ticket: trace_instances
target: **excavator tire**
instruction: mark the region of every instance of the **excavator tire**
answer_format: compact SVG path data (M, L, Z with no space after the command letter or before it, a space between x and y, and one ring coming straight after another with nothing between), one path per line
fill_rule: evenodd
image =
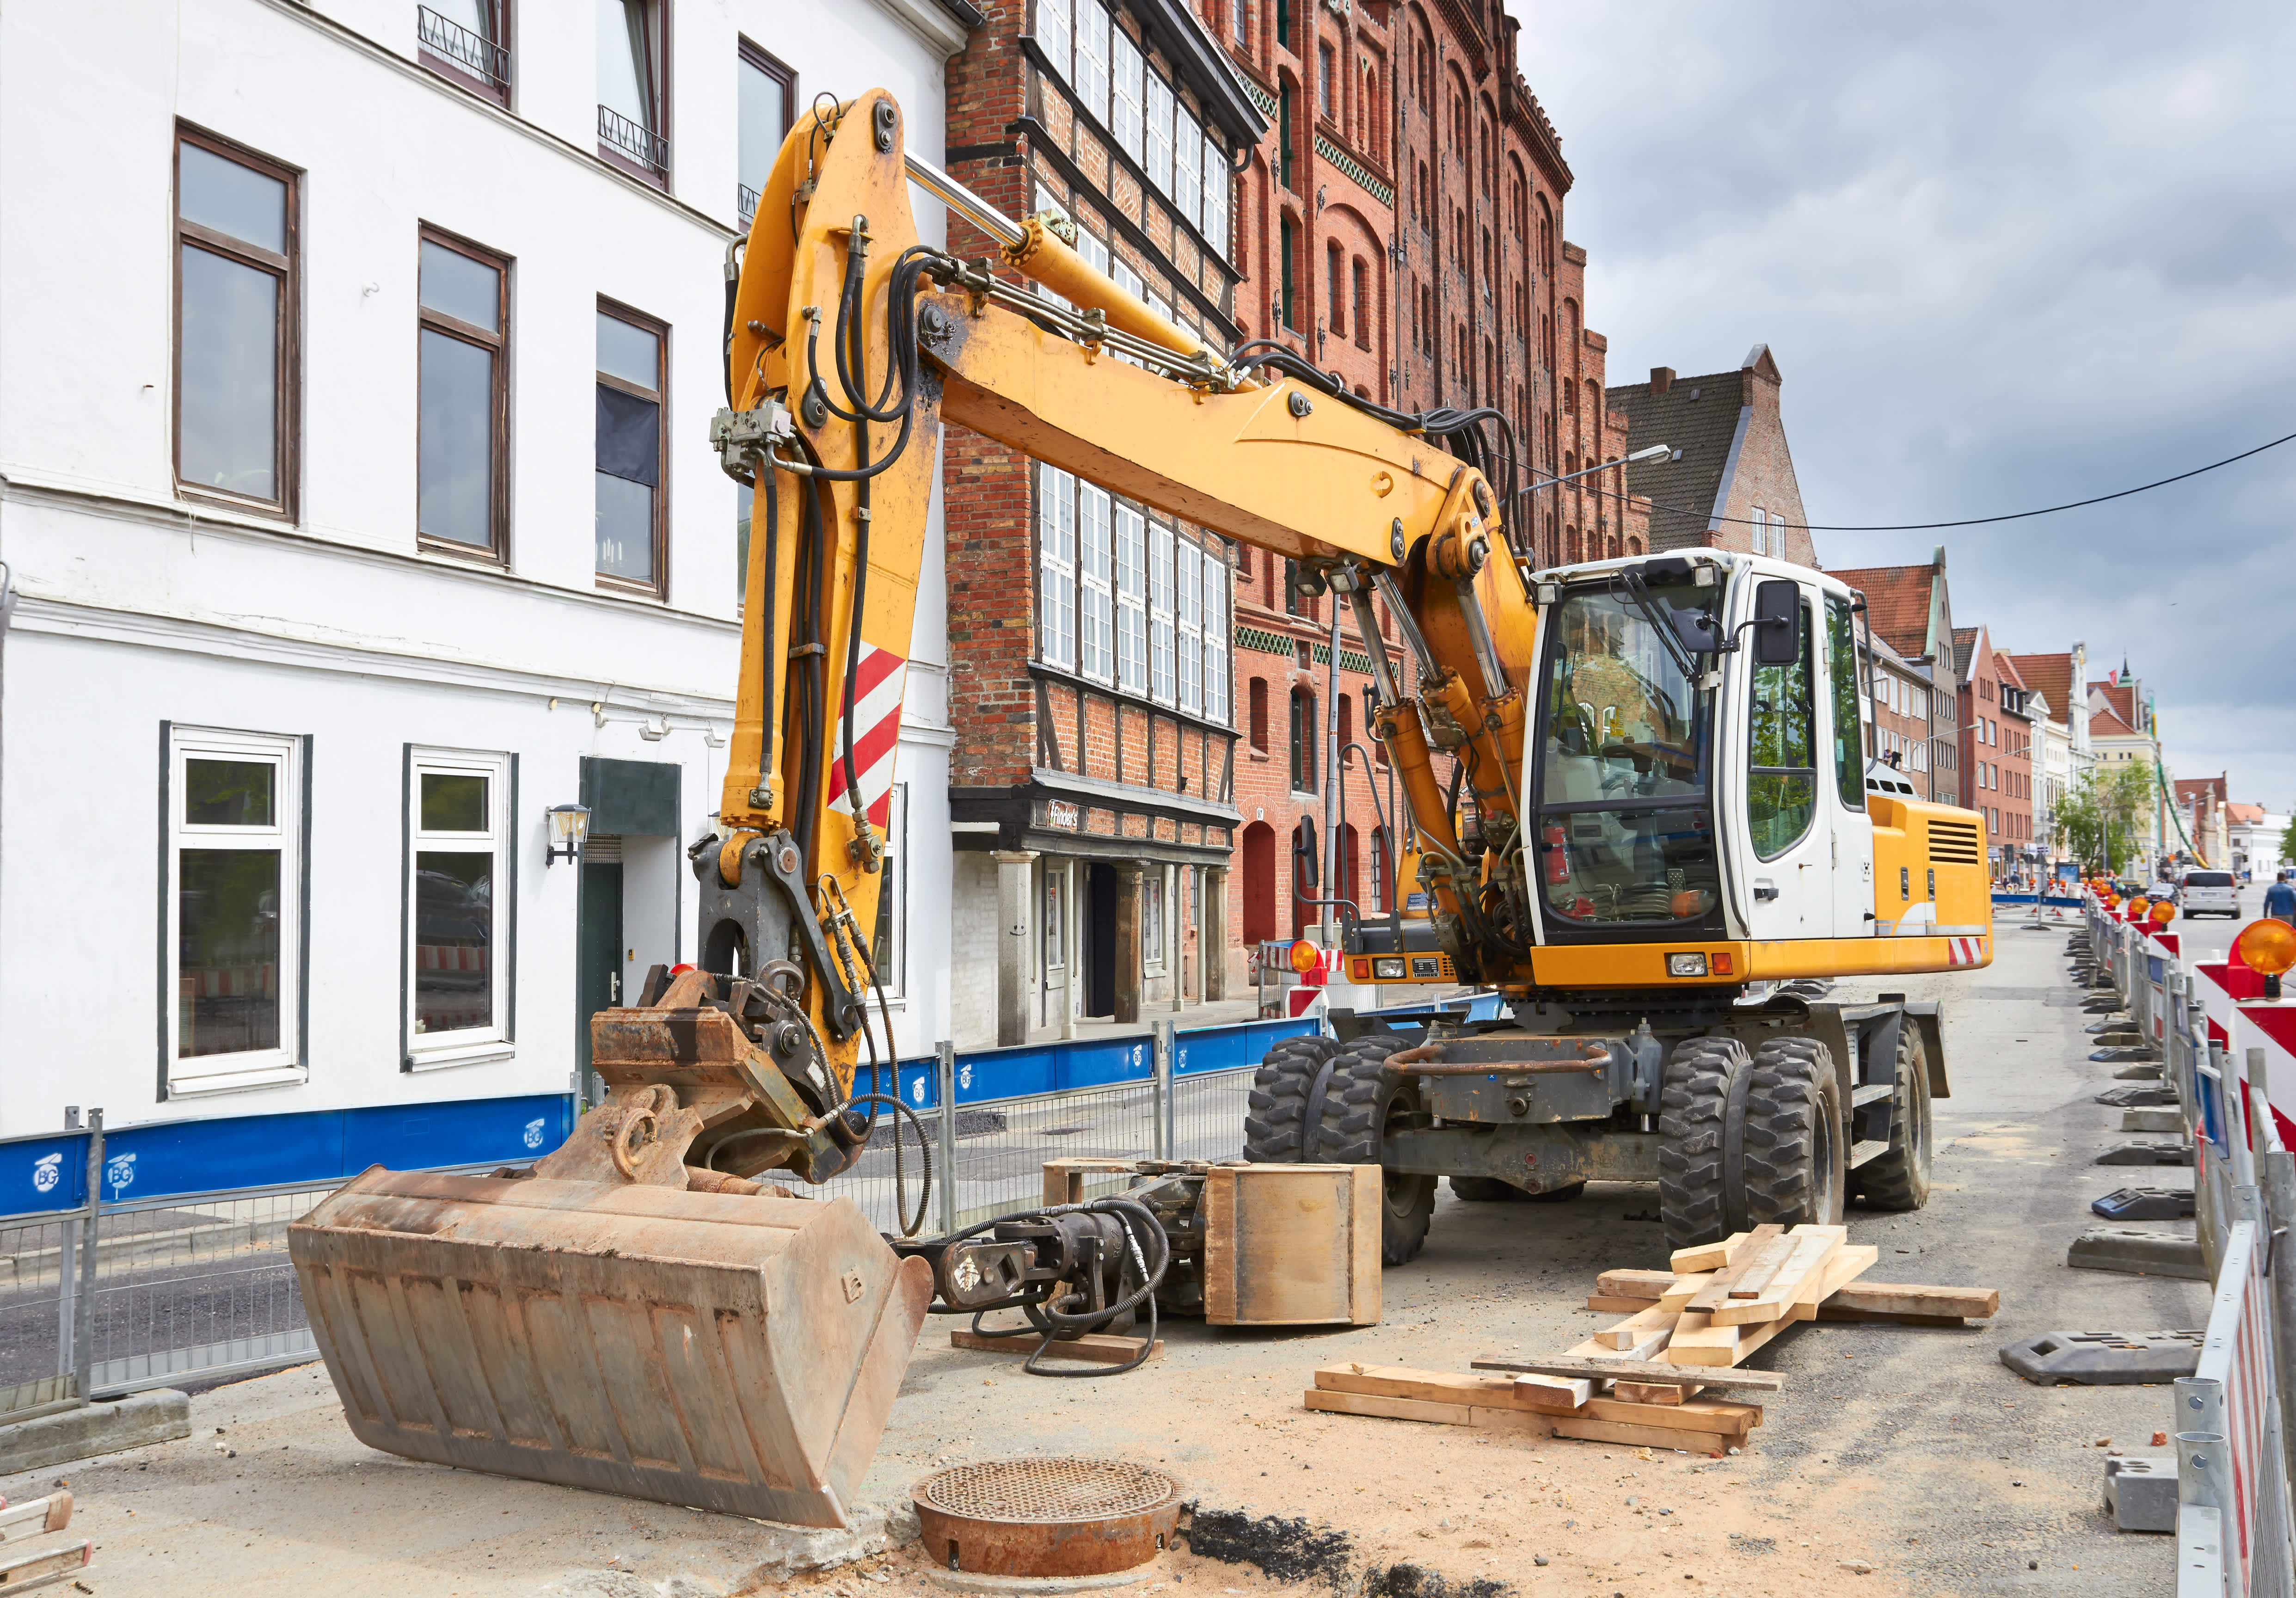
M1812 1037L1784 1036L1767 1039L1755 1053L1744 1104L1742 1164L1747 1220L1750 1225L1840 1224L1847 1196L1846 1129L1834 1063L1827 1045Z
M1931 1185L1931 1096L1924 1049L1918 1028L1909 1021L1899 1028L1888 1151L1857 1168L1852 1176L1857 1201L1865 1208L1890 1211L1910 1211L1925 1208Z
M1372 1034L1357 1037L1336 1056L1323 1111L1315 1131L1314 1161L1327 1163L1378 1164L1387 1128L1405 1124L1422 1113L1416 1084L1388 1076L1382 1069L1388 1058L1407 1045L1393 1034ZM1382 1176L1382 1258L1388 1265L1402 1265L1415 1257L1422 1248L1432 1214L1436 1177L1389 1171Z
M1249 1089L1243 1153L1248 1161L1265 1163L1300 1163L1310 1158L1304 1135L1306 1109L1313 1084L1324 1064L1338 1053L1338 1044L1318 1033L1281 1040L1266 1053Z
M1511 1201L1525 1196L1521 1189L1498 1178L1453 1175L1447 1179L1456 1199L1471 1202L1499 1202Z
M1724 1147L1734 1094L1743 1097L1752 1061L1739 1040L1724 1035L1688 1037L1672 1050L1662 1078L1659 1185L1661 1217L1670 1248L1718 1242L1730 1234L1742 1209L1742 1197L1730 1193L1725 1174Z

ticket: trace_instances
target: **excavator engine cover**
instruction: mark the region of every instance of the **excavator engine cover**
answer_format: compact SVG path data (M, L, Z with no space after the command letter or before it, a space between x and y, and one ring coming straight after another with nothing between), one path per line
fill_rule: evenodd
M928 1263L898 1258L850 1200L808 1201L649 1185L393 1172L373 1167L290 1229L290 1249L311 1327L355 1434L372 1447L434 1463L802 1525L840 1526L871 1460L932 1295Z

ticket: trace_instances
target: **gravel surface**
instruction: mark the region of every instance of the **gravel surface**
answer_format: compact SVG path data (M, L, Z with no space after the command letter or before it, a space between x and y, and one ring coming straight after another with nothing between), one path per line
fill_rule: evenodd
M1998 1364L2000 1346L2048 1330L2195 1327L2207 1305L2203 1283L2066 1270L2065 1245L2091 1222L2087 1201L2129 1181L2175 1185L2187 1174L2092 1167L2095 1152L2120 1137L2118 1112L2091 1102L2115 1068L2086 1061L2085 1016L2064 982L2067 924L2043 932L2002 927L1991 970L1894 985L1946 997L1953 1096L1936 1104L1936 1184L1930 1208L1910 1217L1850 1212L1851 1239L1881 1248L1876 1279L1998 1287L2003 1312L1982 1328L1947 1330L1825 1323L1798 1328L1750 1362L1789 1376L1742 1455L1718 1459L1306 1412L1300 1399L1317 1364L1341 1360L1462 1370L1478 1356L1560 1351L1615 1317L1582 1308L1600 1269L1665 1263L1653 1189L1605 1185L1569 1204L1462 1204L1444 1192L1422 1258L1387 1274L1382 1325L1306 1335L1167 1324L1165 1357L1137 1373L1095 1382L1031 1380L1012 1357L947 1348L945 1319L930 1322L862 1496L892 1502L936 1463L1021 1454L1104 1454L1169 1467L1219 1520L1221 1541L1296 1578L1175 1552L1144 1571L1131 1593L1444 1594L1544 1594L1632 1598L1664 1592L1784 1598L1816 1593L2089 1594L2168 1591L2173 1580L2171 1538L2116 1534L2100 1506L2107 1450L2146 1451L2169 1419L2166 1388L2035 1389ZM349 1438L323 1372L308 1366L196 1396L193 1438L0 1483L12 1501L69 1479L98 1553L85 1578L96 1593L259 1595L365 1593L684 1598L716 1592L917 1594L938 1591L914 1548L821 1577L766 1577L768 1533L740 1519L433 1468L369 1452Z

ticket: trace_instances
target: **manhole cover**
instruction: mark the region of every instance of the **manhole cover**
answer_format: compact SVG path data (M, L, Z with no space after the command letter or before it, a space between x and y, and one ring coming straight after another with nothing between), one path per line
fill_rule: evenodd
M986 1574L1037 1577L1099 1574L1123 1570L1145 1562L1168 1544L1177 1526L1182 1486L1163 1471L1118 1461L1065 1458L1036 1458L981 1462L949 1467L925 1479L912 1488L928 1554L951 1569Z

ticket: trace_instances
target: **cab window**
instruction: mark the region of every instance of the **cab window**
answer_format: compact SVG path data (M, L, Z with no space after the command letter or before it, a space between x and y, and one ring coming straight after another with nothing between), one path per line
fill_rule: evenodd
M1833 706L1833 759L1837 790L1844 807L1862 813L1866 807L1864 786L1864 732L1860 712L1857 663L1850 604L1845 599L1827 598L1828 680Z
M1814 641L1811 608L1805 600L1798 609L1795 659L1791 664L1755 667L1751 679L1748 818L1752 842L1759 859L1775 860L1808 832L1814 818L1817 789L1812 651Z

